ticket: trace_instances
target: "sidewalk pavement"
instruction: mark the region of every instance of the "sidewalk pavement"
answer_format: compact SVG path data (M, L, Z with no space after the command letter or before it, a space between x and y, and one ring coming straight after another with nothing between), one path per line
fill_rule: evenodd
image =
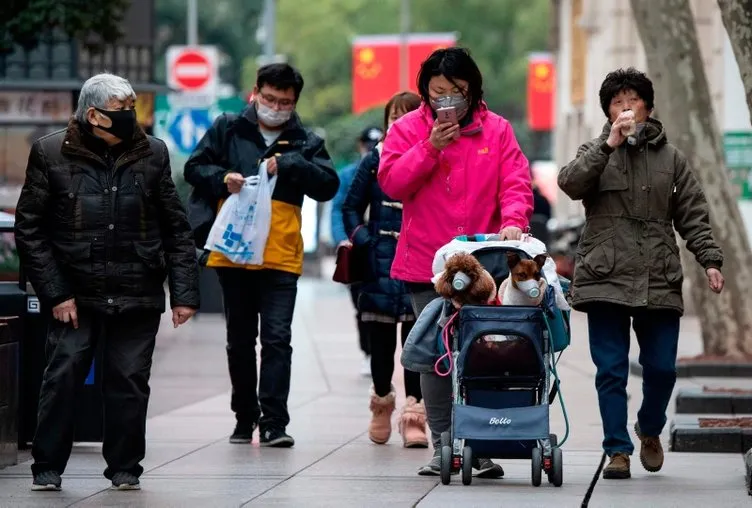
M293 449L266 449L245 445L230 445L227 440L235 422L229 408L229 383L226 371L223 321L220 316L204 315L175 332L165 314L155 357L145 470L141 492L113 492L101 474L104 468L100 444L77 444L63 480L63 492L31 492L30 461L0 471L0 507L240 507L413 507L503 507L580 507L600 459L601 428L583 315L573 315L574 338L558 365L571 425L570 437L564 447L564 486L558 489L546 483L537 489L530 485L530 461L502 461L507 475L503 480L477 480L467 488L454 476L451 486L442 486L436 478L418 477L414 471L430 457L430 450L403 450L396 428L389 445L376 446L367 439L369 381L358 375L361 358L357 344L354 319L347 289L331 282L326 268L322 279L301 279L293 332L293 376L290 403L292 422L287 431L297 439ZM598 481L589 507L749 506L750 501L745 491L743 462L740 455L668 453L661 473L647 474L634 456L631 481ZM681 354L694 354L700 350L698 323L690 317L682 322ZM634 419L641 399L639 377L630 379L630 416ZM563 437L563 419L558 405L552 409L552 431ZM677 386L716 383L720 380L682 379ZM394 383L401 392L401 372L398 368Z

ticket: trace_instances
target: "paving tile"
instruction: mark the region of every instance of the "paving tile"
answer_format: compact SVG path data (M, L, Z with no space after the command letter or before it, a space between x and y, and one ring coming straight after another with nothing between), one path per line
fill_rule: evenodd
M650 506L656 508L662 508L692 506L722 506L726 508L749 506L750 500L744 485L744 464L739 454L713 454L669 453L663 468L659 473L647 473L641 467L638 460L632 462L632 479L624 481L606 480L601 479L597 484L590 505L596 507Z
M67 507L80 500L95 494L109 486L109 482L104 478L82 477L63 478L63 490L59 492L34 492L30 490L32 480L29 473L26 477L18 478L0 477L0 507L7 508L60 508Z
M352 479L295 477L278 485L273 489L245 505L251 507L284 507L297 508L303 506L307 508L352 507L365 508L381 508L385 506L402 507L414 506L437 482L429 478L416 477L407 479L390 480L388 484L378 479Z
M290 449L261 448L257 445L233 445L226 442L220 442L199 450L179 460L154 469L151 473L159 476L191 477L197 475L241 476L249 478L288 476L295 474L315 462L323 458L333 451L333 445L322 445L307 447L298 447Z
M267 479L216 479L194 478L154 478L144 477L142 481L142 491L126 492L107 490L76 504L75 508L184 508L189 507L236 508L244 502L268 490L281 480Z

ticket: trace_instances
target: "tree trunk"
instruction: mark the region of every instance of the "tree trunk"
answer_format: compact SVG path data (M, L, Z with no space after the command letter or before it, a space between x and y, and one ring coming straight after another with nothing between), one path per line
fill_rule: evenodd
M745 89L747 104L752 115L752 0L717 0L719 5L724 25L729 37Z
M705 354L740 357L752 355L752 254L744 226L725 166L720 135L717 127L689 0L630 0L637 27L646 52L648 66L655 87L657 108L668 135L668 139L686 155L690 166L702 185L709 205L714 236L724 251L724 273L727 285L721 296L710 293L704 272L689 254L684 255L686 275L691 283L693 300L701 323Z

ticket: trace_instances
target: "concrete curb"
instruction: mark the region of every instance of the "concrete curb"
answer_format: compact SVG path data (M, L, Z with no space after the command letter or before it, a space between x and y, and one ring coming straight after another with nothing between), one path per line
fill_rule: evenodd
M676 414L725 414L729 415L748 414L752 414L752 393L729 393L707 392L700 388L686 387L678 390L676 398Z
M676 364L677 378L702 377L715 377L736 378L734 377L747 378L752 377L752 363L695 363L691 364ZM630 360L630 374L635 376L642 377L642 368L637 360Z
M693 415L677 415L671 425L670 451L675 452L708 453L736 453L743 454L752 447L752 428L731 427L723 428L699 428L699 417L708 417L708 415L697 416ZM728 415L722 415L719 417L728 417Z

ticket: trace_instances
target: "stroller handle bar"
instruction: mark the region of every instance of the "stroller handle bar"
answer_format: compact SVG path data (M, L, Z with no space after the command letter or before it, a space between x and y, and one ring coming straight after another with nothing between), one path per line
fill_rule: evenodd
M489 233L477 233L479 234L457 236L456 240L462 241L473 242L483 242L498 241L502 241L501 235L497 233L493 234Z

